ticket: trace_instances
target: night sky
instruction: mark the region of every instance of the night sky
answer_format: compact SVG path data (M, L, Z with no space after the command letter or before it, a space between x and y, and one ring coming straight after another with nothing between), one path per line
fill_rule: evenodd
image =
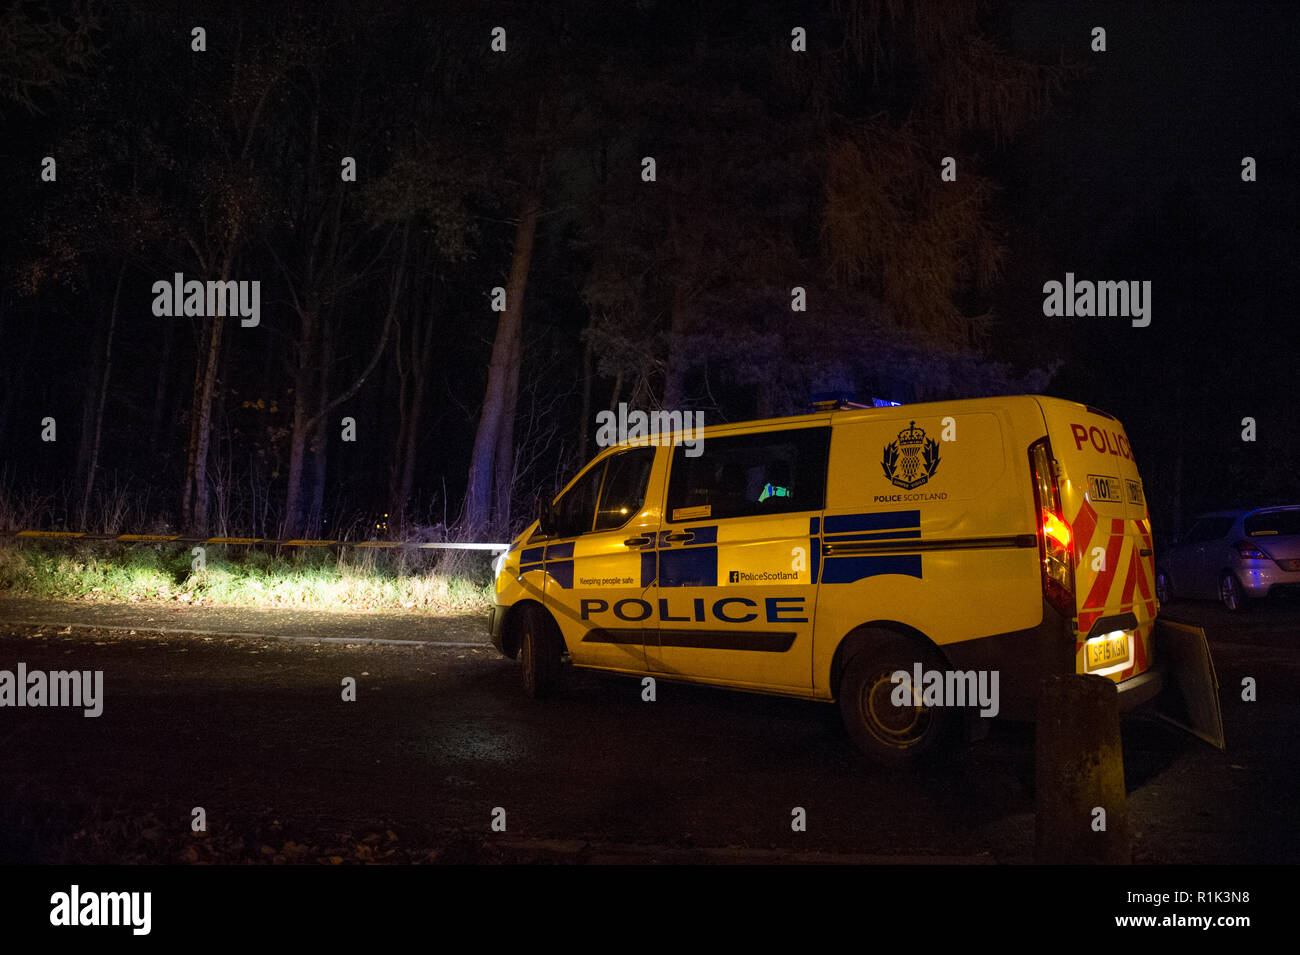
M118 500L139 528L195 526L271 536L288 528L327 536L397 507L415 524L453 522L461 513L502 321L489 290L510 284L530 195L539 209L523 295L513 414L511 508L494 505L489 522L513 530L591 455L594 413L617 402L704 410L708 422L803 411L808 396L827 387L904 401L1034 390L1103 407L1126 425L1161 538L1211 506L1298 500L1295 398L1297 19L1290 4L995 4L966 24L922 4L916 20L954 27L940 42L881 4L709 4L703 12L647 1L614 13L597 4L464 3L438 21L423 3L289 5L279 12L141 3L88 4L58 21L34 3L8 14L17 43L0 66L4 219L0 223L0 493L48 528L109 527L101 500ZM933 83L971 36L1031 67L1059 71L1059 87L1008 137L981 123L946 133L929 98ZM228 317L217 353L209 319L155 317L151 287L162 278L218 279L228 258L231 278L261 281L261 325L247 329ZM940 205L939 159L950 154L989 188L974 224L937 228L957 262L951 294L928 295L934 264L898 251ZM1152 322L1043 316L1043 284L1076 278L1152 282ZM894 217L864 203L849 237L833 233L832 158L846 142L858 143L861 175L840 208L877 188L898 202ZM188 501L204 358L215 356L209 409L206 514ZM1002 245L1000 268L988 282L969 277L976 232ZM853 17L878 24L856 56ZM808 289L808 314L788 313L792 286ZM791 25L808 28L808 52L789 51ZM509 28L506 53L489 49L496 24ZM342 156L356 157L356 183L340 181ZM641 157L656 156L658 182L642 180ZM191 50L192 25L206 25L206 51ZM1090 50L1092 27L1106 28L1106 53ZM57 181L42 182L43 157L56 157ZM57 419L58 441L41 440L45 417ZM1256 159L1256 182L1241 181L1244 156ZM341 417L355 419L357 441L342 439ZM1256 419L1257 440L1241 440L1244 417Z

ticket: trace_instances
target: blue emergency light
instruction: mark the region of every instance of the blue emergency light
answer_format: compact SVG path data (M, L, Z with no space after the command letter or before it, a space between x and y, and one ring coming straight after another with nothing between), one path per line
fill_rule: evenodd
M814 411L875 408L900 406L901 402L878 398L872 398L869 404L856 402L852 395L840 392L821 392L812 394L811 405Z

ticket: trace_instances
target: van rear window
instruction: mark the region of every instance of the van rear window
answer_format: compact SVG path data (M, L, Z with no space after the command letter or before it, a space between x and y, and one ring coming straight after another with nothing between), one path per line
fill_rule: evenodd
M695 457L688 456L686 447L678 444L674 452L668 492L668 521L715 519L823 509L825 497L830 428L823 427L731 436L709 437L698 446L702 451Z

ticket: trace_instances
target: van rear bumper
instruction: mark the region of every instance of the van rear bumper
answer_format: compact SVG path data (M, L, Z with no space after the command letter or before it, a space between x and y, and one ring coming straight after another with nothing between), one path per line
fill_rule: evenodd
M1164 668L1158 665L1117 685L1119 696L1119 709L1121 713L1127 713L1155 698L1164 687Z
M1016 721L1035 721L1039 681L1043 675L1075 673L1075 638L1071 623L1044 600L1042 618L1037 627L940 646L954 670L997 671L999 676L1000 718ZM1164 683L1164 669L1158 665L1117 685L1120 713L1126 713L1155 698L1162 690Z

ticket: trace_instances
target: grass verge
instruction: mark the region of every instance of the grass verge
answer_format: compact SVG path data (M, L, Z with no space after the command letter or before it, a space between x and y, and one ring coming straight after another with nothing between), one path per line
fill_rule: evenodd
M493 601L488 555L483 553L447 552L441 555L363 552L335 554L325 549L278 554L250 548L208 546L202 567L190 552L171 545L72 544L0 543L0 593L20 596L124 602L159 601L208 606L357 610L412 610L439 614L485 612Z

